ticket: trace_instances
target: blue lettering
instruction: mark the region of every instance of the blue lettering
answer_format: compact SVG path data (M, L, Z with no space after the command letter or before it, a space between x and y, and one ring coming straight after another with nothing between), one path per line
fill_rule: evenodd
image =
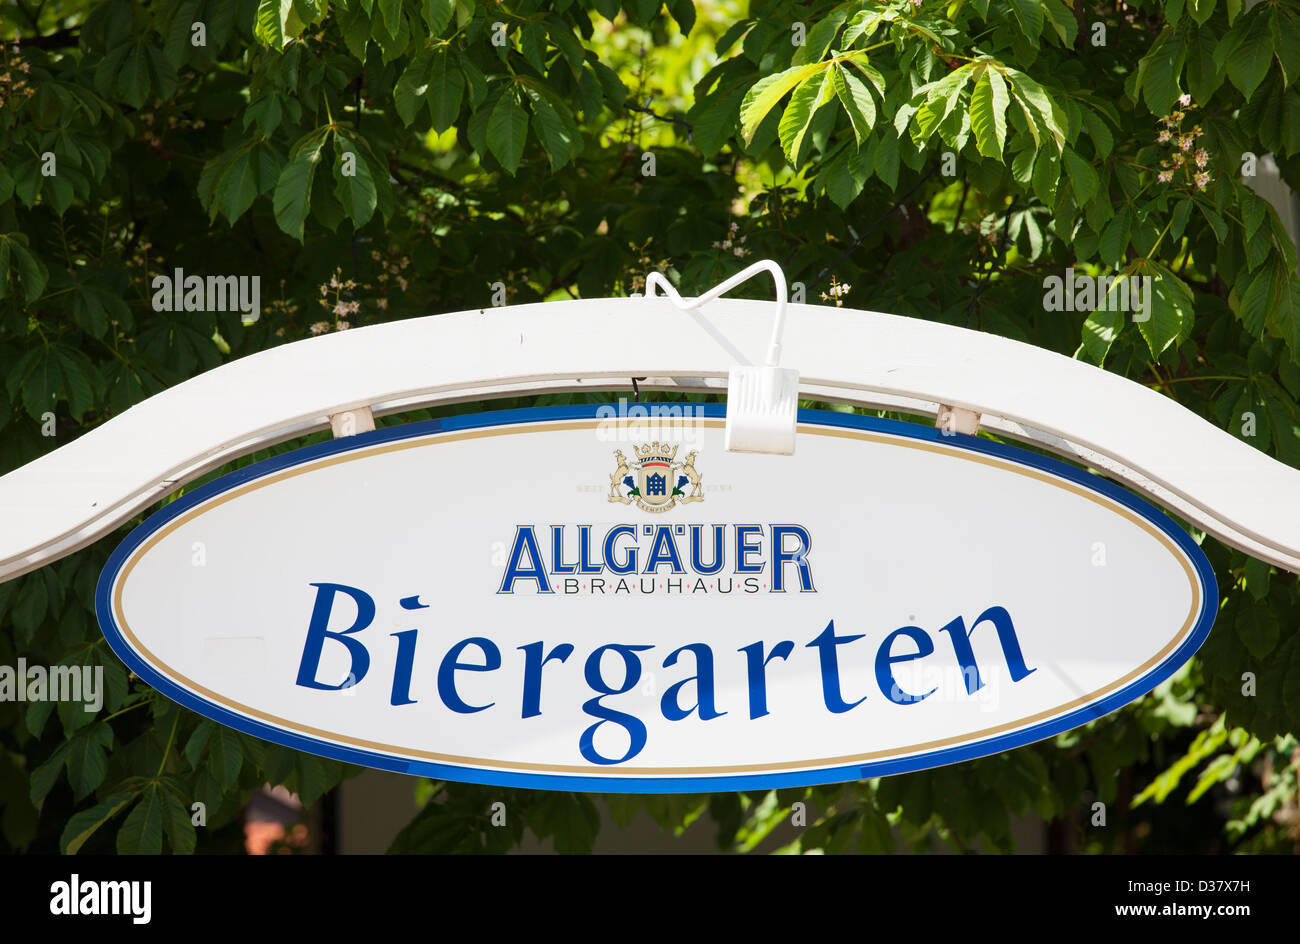
M446 706L453 711L466 714L481 711L493 706L495 702L480 706L472 706L463 701L456 690L455 679L455 671L460 670L478 672L493 671L501 666L501 652L494 643L483 637L472 637L461 641L453 646L444 657L438 671L437 683L439 694ZM464 663L459 661L460 654L470 645L478 646L483 652L485 657L485 664Z
M768 715L765 668L772 659L787 660L793 649L794 645L792 641L783 641L777 644L768 656L763 656L763 642L759 641L737 651L745 653L748 667L748 683L751 720Z
M713 525L713 544L712 563L708 564L703 563L701 552L703 542L701 534L704 525L690 525L690 548L692 569L699 574L712 576L720 572L724 565L724 541L725 525Z
M416 701L410 697L410 688L417 631L413 629L390 635L398 641L398 651L390 699L390 704L394 706L412 704Z
M542 669L549 661L556 660L563 664L574 651L574 645L566 643L557 646L543 657L543 642L539 641L517 648L525 653L525 666L521 718L535 717L541 714L540 702Z
M757 574L763 572L763 566L761 562L754 563L749 560L750 555L761 553L761 547L757 544L750 543L749 538L761 535L762 530L760 525L735 525L736 561L735 574Z
M837 713L847 712L865 700L865 696L852 703L844 702L841 695L836 647L864 638L862 634L847 636L835 636L834 623L832 619L823 632L805 647L818 648L819 652L824 701L828 710Z
M571 574L575 572L575 565L563 563L563 546L564 526L560 525L551 526L552 534L552 557L551 574Z
M1012 682L1018 682L1037 669L1027 668L1010 615L1004 607L994 606L985 610L973 623L970 630L966 631L962 619L958 617L940 630L949 633L953 643L954 651L962 668L968 694L972 694L984 685L979 673L969 638L979 624L986 621L994 625L1007 661Z
M893 674L892 665L899 662L909 661L924 657L934 652L934 647L931 637L918 627L904 627L894 631L884 640L878 650L875 662L875 673L877 682L883 694L894 704L909 704L921 701L935 692L934 688L922 695L911 695L900 688ZM906 636L916 644L918 650L914 653L897 655L892 654L894 641L901 636Z
M643 573L657 573L657 568L663 564L670 565L672 574L685 574L670 526L661 525L656 528L655 535L648 560Z
M590 559L591 543L591 525L579 525L579 555L578 574L601 574L603 567L597 564L593 564Z
M623 563L618 563L615 558L617 538L622 535L631 536L635 542L635 526L628 524L623 524L611 528L605 537L603 544L603 557L605 564L613 574L626 575L636 573L638 565L639 548L634 544L629 547Z
M707 644L698 643L683 646L671 653L662 663L665 668L675 665L680 654L689 651L694 655L698 674L675 683L666 690L661 700L661 709L666 719L673 721L681 721L698 709L701 720L710 720L727 713L717 711L714 700L714 675L712 651ZM697 703L689 708L681 707L679 696L683 687L695 681Z
M602 697L623 694L635 687L641 676L641 662L634 653L652 649L653 645L632 645L608 644L593 651L586 661L584 671L586 681L592 690L601 693L583 704L584 713L599 720L584 731L580 738L579 746L582 756L592 764L609 765L622 763L637 755L644 748L647 738L647 731L644 723L634 716L602 705ZM607 758L597 752L594 745L594 734L606 721L621 726L627 731L630 742L627 752L620 758ZM625 676L622 684L617 689L606 682L601 673L601 659L608 650L618 653L623 659Z
M785 564L794 563L797 567L801 592L812 592L814 588L807 556L810 550L811 538L807 528L797 525L771 525L773 561L771 591L776 592L785 592ZM785 540L788 535L796 538L798 545L794 550L786 551Z
M374 600L361 590L343 585L330 583L312 583L317 591L296 683L300 686L320 690L339 690L359 683L366 675L371 661L365 645L350 635L365 629L373 620L376 612ZM336 685L319 682L316 677L325 638L337 640L347 648L350 656L350 671L343 681ZM329 631L328 626L335 596L339 591L353 598L357 608L357 618L347 630Z
M536 580L539 592L548 593L554 592L549 582L535 534L531 526L517 526L517 532L509 557L505 575L498 593L513 593L515 580ZM528 565L523 564L526 556Z

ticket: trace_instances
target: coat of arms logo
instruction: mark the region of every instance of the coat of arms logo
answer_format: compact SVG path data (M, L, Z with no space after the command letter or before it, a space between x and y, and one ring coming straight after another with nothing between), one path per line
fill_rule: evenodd
M680 463L675 458L681 444L653 442L634 445L635 459L628 459L620 449L614 452L617 468L610 476L610 492L607 501L628 504L634 503L647 512L656 513L666 512L675 505L703 501L701 477L694 465L698 452L692 449Z

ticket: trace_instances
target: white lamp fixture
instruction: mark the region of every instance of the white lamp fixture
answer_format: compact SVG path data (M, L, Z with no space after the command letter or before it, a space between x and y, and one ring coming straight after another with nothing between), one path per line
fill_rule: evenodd
M736 452L793 455L795 446L798 390L798 370L780 368L781 342L787 304L787 286L781 267L771 259L756 262L697 298L684 300L661 273L651 272L646 279L646 297L653 297L655 286L662 286L667 296L684 311L700 307L762 271L770 272L774 280L777 297L775 318L765 361L762 366L749 364L733 366L729 372L726 422L724 443L726 450Z

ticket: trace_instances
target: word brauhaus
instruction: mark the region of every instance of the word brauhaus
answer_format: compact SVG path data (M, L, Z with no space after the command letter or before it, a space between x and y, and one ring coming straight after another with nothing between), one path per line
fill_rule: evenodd
M816 685L827 713L848 713L870 699L907 707L922 703L937 691L907 691L916 673L896 679L895 666L941 656L934 636L918 626L904 626L866 643L866 634L838 634L832 619L807 642L757 640L734 651L715 652L706 641L678 645L660 659L653 642L662 631L653 620L609 629L623 641L596 644L569 665L577 650L573 642L538 640L504 648L486 635L472 635L448 645L445 626L389 633L386 618L377 630L366 632L376 621L376 599L358 587L312 582L317 591L297 672L296 686L326 692L366 686L375 653L393 668L387 687L391 709L402 712L417 704L437 702L455 714L502 713L525 722L542 716L544 702L563 717L573 712L584 682L591 696L582 702L581 711L594 722L575 732L579 756L596 766L625 764L644 750L650 733L639 709L648 702L635 690L643 674L643 661L684 675L666 687L657 710L668 722L711 721L733 712L753 720L780 711L780 705L769 706L769 675ZM967 627L960 615L938 630L950 638L944 648L956 662L968 697L985 686L970 638L984 625L995 633L1013 684L1037 671L1027 665L1009 612L1001 606L989 606ZM869 659L879 695L846 689L840 658ZM350 668L338 684L319 677L325 644L331 645L330 665L339 670L343 646ZM604 751L596 745L597 734L605 724L621 731L628 745L621 755L609 750L610 733L601 733ZM530 635L524 623L496 630L516 641ZM401 609L409 611L432 609L415 595L400 599ZM350 600L338 607L341 624L354 612L350 627L330 630L336 600ZM805 700L805 694L791 691L787 683L781 698ZM418 654L423 682L412 686ZM731 693L729 702L719 702L718 692ZM436 681L430 686L433 661L437 660ZM494 632L489 623L480 632Z

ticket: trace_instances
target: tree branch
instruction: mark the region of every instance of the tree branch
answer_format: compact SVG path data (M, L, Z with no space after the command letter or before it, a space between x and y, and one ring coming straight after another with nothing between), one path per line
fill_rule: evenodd
M1016 201L1013 197L1012 203L1008 206L1004 220L1003 231L999 257L989 269L981 272L981 277L971 298L966 311L964 320L968 325L970 316L980 296L989 283L992 277L1005 262L1009 229L1009 221L1015 206Z
M20 48L29 47L44 49L56 49L73 48L79 46L80 26L72 28L59 30L51 34L34 36L30 38L22 36L19 37Z
M647 99L647 106L639 106L625 101L623 107L627 110L647 114L661 121L680 125L686 128L688 133L688 139L693 145L693 125L683 119L659 114L651 110L648 106L652 99Z

